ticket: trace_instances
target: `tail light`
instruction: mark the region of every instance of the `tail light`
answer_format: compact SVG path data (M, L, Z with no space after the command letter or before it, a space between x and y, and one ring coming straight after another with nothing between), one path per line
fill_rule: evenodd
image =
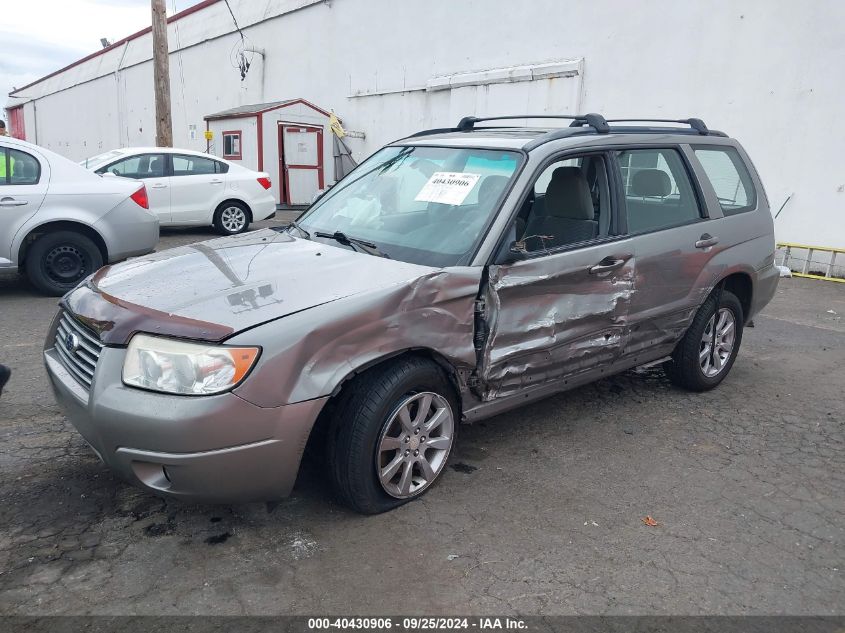
M257 180L260 185L266 190L270 189L271 187L271 181L269 178L265 177L259 177Z
M141 184L143 185L129 197L140 206L145 209L149 209L149 204L147 192L145 185Z

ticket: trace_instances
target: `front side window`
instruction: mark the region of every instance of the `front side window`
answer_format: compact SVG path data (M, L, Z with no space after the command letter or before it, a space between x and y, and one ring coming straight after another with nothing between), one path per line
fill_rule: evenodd
M215 166L219 163L212 159L203 157L186 155L172 155L173 165L173 176L180 176L203 175L218 173L222 172Z
M695 154L705 171L715 191L723 212L726 216L750 210L756 207L756 192L750 175L744 163L736 150L731 147L725 147L700 146L694 148Z
M239 160L242 158L241 145L241 131L228 131L222 133L223 143L223 158Z
M625 150L618 153L618 159L621 170L626 201L628 230L632 234L649 232L686 224L701 219L700 206L693 186L683 161L678 151L673 149L649 148Z
M0 184L7 185L33 185L38 183L40 178L40 165L37 159L29 154L15 149L7 148L0 148Z
M309 209L298 223L315 237L316 232L332 233L340 231L351 237L371 242L393 259L437 267L466 264L498 207L499 202L520 164L521 154L511 151L417 146L395 147L383 148L359 166Z
M101 174L107 172L119 176L136 179L153 178L160 178L165 176L166 168L166 159L164 155L158 154L143 154L141 155L132 156L97 169L95 172Z
M611 210L606 165L603 156L599 154L564 159L553 162L539 174L515 221L516 246L528 252L540 252L589 241L609 235Z

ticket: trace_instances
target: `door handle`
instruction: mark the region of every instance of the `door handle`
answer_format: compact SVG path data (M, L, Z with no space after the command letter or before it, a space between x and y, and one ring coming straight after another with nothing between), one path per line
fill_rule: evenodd
M23 206L29 203L27 200L18 200L11 197L3 197L0 201L0 206L6 207L10 207Z
M222 184L223 182L222 180L218 180L216 179L211 181L210 180L210 184Z
M599 274L612 271L622 267L626 263L627 259L622 259L611 257L606 257L597 264L589 268L589 274Z
M163 183L156 183L152 185L151 188L158 189L162 189L167 187L167 185Z
M707 248L718 244L719 240L717 237L714 237L707 233L701 235L699 240L694 243L695 247L701 249Z

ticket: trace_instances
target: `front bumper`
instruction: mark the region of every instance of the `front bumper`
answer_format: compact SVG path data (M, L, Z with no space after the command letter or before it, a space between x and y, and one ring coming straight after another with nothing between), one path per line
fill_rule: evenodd
M273 408L258 407L231 393L200 397L185 397L149 392L125 386L120 379L125 349L104 347L99 358L90 391L77 382L62 364L56 351L49 344L43 355L48 376L57 401L68 418L103 461L126 480L159 494L197 502L231 503L277 499L288 495L293 487L307 439L326 398Z

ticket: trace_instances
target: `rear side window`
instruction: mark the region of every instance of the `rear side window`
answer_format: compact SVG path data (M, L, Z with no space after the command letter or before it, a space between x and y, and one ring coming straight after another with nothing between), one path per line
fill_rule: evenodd
M0 148L0 185L33 185L38 183L40 178L40 165L37 159L30 154L17 150L9 148Z
M628 232L632 234L656 231L693 222L701 219L700 207L695 191L684 163L678 151L673 149L649 148L625 150L618 153L618 159L622 173L627 212Z
M756 207L756 192L750 175L744 163L736 150L731 147L698 146L694 148L695 154L705 171L715 191L724 215L730 215L751 210Z
M204 175L218 173L226 173L229 166L212 159L198 156L180 155L173 155L173 176Z

